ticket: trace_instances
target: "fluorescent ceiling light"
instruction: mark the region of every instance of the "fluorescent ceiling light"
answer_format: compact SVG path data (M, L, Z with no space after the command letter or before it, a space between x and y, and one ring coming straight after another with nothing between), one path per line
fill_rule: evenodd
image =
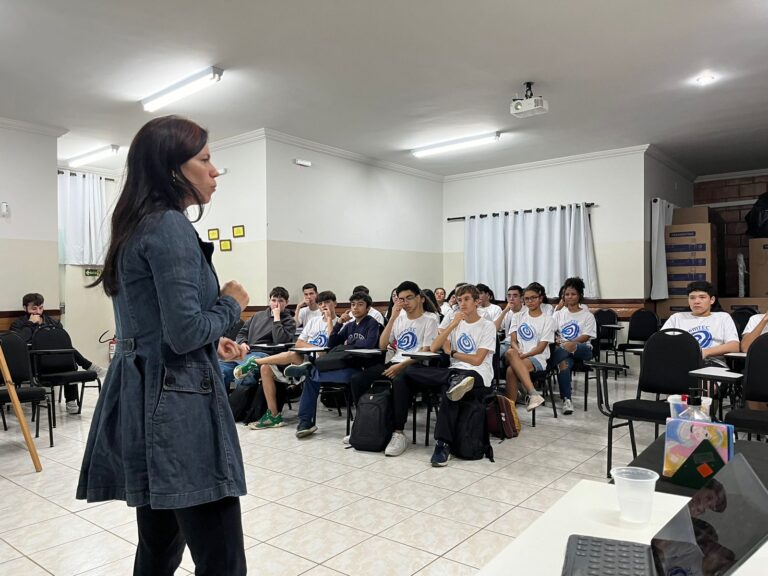
M68 166L74 168L89 164L102 159L117 155L119 149L119 145L111 145L89 152L85 154L68 159Z
M153 112L165 106L210 86L218 82L221 78L223 73L222 69L214 67L208 67L198 73L172 85L155 94L143 99L141 102L145 111L149 112Z
M460 150L497 142L501 135L500 131L493 133L468 137L450 141L435 144L412 150L412 154L418 158L426 157L438 154Z
M718 77L710 71L704 71L695 78L694 82L699 86L706 86L711 84L717 81Z

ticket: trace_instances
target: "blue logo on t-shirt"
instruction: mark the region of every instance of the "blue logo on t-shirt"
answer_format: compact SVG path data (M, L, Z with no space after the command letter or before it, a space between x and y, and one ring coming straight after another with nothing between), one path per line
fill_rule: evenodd
M534 330L526 323L524 323L518 327L517 333L519 337L526 341L530 341L534 339L535 335Z
M462 333L457 340L457 346L460 352L467 354L474 353L476 350L476 345L473 339L470 335L466 333Z
M324 332L320 332L313 338L309 342L312 346L325 347L328 342L328 335Z
M709 331L708 327L704 326L699 326L701 327L696 327L690 330L690 334L694 337L702 349L707 348L712 344L713 338L712 334Z
M576 321L571 321L564 326L560 330L561 335L567 340L572 340L578 337L581 331L579 325Z
M396 340L397 348L402 351L407 351L411 350L417 346L418 340L416 333L413 329L408 329L399 336Z

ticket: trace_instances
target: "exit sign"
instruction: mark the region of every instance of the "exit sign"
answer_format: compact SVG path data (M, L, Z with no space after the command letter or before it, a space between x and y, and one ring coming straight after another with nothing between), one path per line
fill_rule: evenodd
M84 272L85 277L97 277L101 274L101 270L97 268L86 268L85 267Z

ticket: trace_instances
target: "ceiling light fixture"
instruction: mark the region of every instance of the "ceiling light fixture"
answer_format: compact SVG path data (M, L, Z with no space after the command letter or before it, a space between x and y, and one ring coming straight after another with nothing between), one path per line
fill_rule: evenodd
M218 82L221 78L223 73L222 69L214 67L209 67L199 72L172 85L153 95L141 100L144 110L148 112L153 112L165 106L210 86Z
M102 159L117 155L120 147L117 145L109 145L75 157L68 159L68 166L74 168L86 165Z
M711 72L705 71L696 77L694 81L699 86L703 87L712 84L718 80L717 76Z
M493 132L493 133L474 136L443 142L415 149L410 152L416 157L420 158L479 146L496 142L500 139L501 132Z

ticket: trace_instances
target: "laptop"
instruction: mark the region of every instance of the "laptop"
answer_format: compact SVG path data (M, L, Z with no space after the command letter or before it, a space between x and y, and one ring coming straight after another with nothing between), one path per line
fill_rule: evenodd
M741 454L737 454L709 482L693 495L692 499L653 537L650 545L579 535L570 535L561 576L722 576L731 574L768 539L768 491Z

